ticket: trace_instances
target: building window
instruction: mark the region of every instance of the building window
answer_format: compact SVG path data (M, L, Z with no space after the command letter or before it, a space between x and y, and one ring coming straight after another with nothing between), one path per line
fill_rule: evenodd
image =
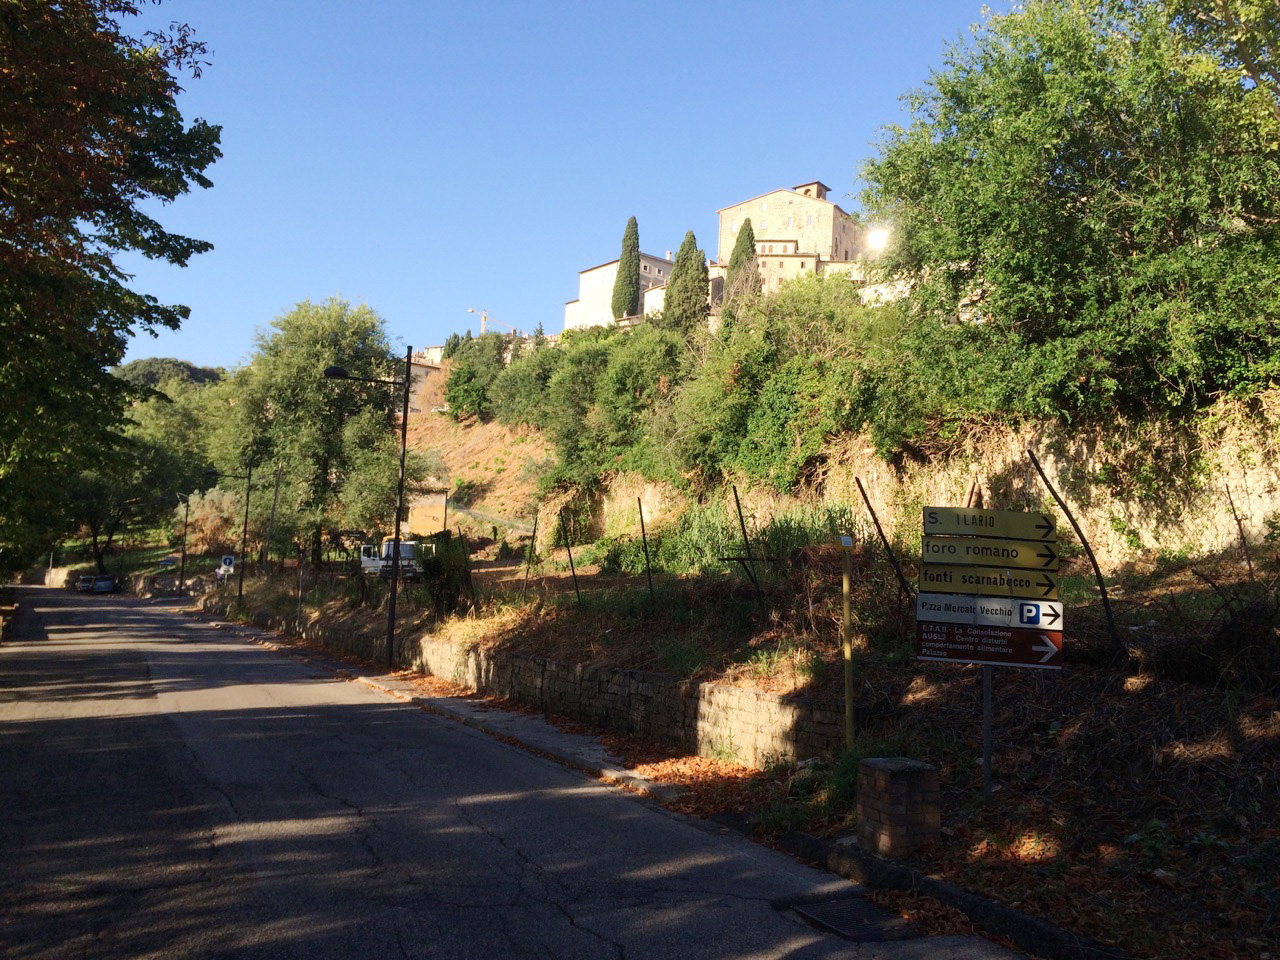
M649 272L649 265L645 264L641 266L644 272Z
M802 261L800 263L800 269L802 270L806 269L806 262Z
M766 201L762 201L761 206L761 210L763 211L767 211L767 203Z
M795 222L793 217L789 217L787 223L788 228L794 228Z
M779 269L782 269L784 265L782 261L779 261L778 264Z
M812 227L813 225L813 216L808 214L807 219L807 226Z
M761 224L761 228L763 232L768 229L768 219L762 219Z

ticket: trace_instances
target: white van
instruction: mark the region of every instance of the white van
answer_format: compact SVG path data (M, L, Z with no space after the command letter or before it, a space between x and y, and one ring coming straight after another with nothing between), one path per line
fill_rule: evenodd
M380 545L365 544L360 547L361 570L363 574L390 579L394 546L394 537L385 537ZM400 578L406 580L419 580L420 572L416 562L418 542L411 540L402 540L400 546Z

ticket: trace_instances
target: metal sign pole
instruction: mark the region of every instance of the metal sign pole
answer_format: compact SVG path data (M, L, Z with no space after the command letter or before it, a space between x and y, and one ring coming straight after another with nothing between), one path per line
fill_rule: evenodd
M252 462L247 468L246 481L245 510L239 563L240 562L237 597L238 602L243 599L243 589L245 570L247 563L247 529L249 514L249 507L251 495Z
M844 686L845 700L844 729L846 750L853 749L854 731L854 712L853 708L854 684L852 649L851 585L852 573L852 549L846 548L843 552L843 627L842 646L844 666Z
M993 793L992 774L992 725L992 691L994 667L990 665L982 665L983 706L983 756L982 760L983 772L983 791L984 801L990 802Z
M650 597L651 605L656 602L654 592L651 570L650 558L647 541L647 535L643 515L643 507L641 498L637 496L637 501L642 537L643 550L646 563L646 572Z

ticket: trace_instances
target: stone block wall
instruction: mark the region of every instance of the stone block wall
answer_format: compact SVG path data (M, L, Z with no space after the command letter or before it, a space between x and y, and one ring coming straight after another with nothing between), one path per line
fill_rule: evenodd
M895 857L903 855L938 837L941 824L938 770L930 764L900 757L863 759L859 767L857 794L857 814L860 838L864 847L884 856Z
M565 664L543 658L507 653L492 653L426 635L416 640L411 655L413 668L472 687L477 691L614 730L683 746L699 754L761 766L778 759L798 760L837 753L843 745L843 716L841 703L795 701L766 692L717 684L675 680L663 674L588 665Z
M698 754L764 767L772 761L836 755L843 747L843 706L840 702L797 700L747 688L692 681L678 681L660 673L567 663L513 653L493 652L428 635L398 639L395 662L490 695L613 730L684 747ZM313 617L302 623L303 637L334 653L380 663L384 655L383 638L362 635L359 631ZM258 627L291 632L295 627L293 619L259 610L248 619ZM202 599L203 610L224 614L229 600L214 593Z

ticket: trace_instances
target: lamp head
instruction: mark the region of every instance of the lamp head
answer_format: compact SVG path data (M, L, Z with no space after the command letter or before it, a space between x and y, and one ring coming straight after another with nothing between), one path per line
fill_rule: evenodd
M325 368L323 376L330 379L345 379L349 378L349 374L345 368L339 365L332 365Z

